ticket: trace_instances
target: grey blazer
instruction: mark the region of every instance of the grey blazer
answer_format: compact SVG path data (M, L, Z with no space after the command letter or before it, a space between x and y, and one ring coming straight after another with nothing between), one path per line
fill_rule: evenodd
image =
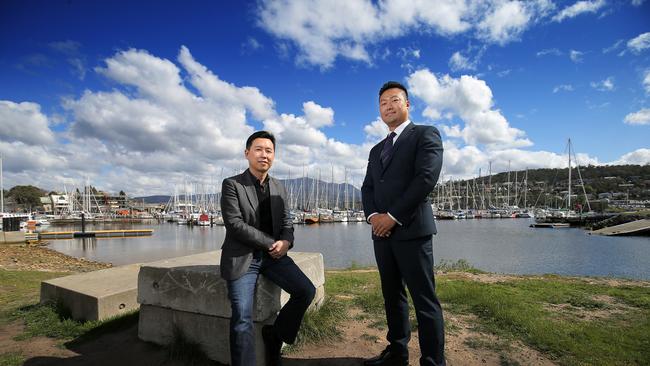
M249 268L255 250L267 251L276 240L288 240L291 248L294 242L293 227L286 198L286 192L282 184L277 180L269 176L269 185L271 205L273 236L268 235L259 229L261 220L258 208L258 200L253 178L247 170L238 175L225 179L222 184L221 208L226 229L226 235L222 247L221 263L220 268L222 278L229 280L234 280L242 276Z

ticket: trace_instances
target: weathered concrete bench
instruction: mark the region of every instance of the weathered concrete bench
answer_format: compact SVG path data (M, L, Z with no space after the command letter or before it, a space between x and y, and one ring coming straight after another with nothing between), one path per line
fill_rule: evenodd
M140 264L128 265L52 279L41 283L40 299L41 303L50 302L57 302L70 311L72 318L78 320L101 320L127 313L138 309L137 296L137 280Z
M210 359L223 363L230 363L229 344L229 319L231 315L230 303L228 299L226 282L220 278L218 265L221 253L218 251L171 259L143 265L140 271L138 283L138 301L141 305L139 323L139 337L143 340L163 345L167 345L174 342L175 337L180 336L185 340L199 345ZM269 324L273 322L278 311L289 299L289 295L261 275L255 292L253 320L256 324L257 365L264 365L263 343L261 336L261 324ZM324 300L324 274L323 259L321 253L305 253L295 252L289 254L318 290L311 306L318 306Z
M219 275L220 250L143 264L133 264L43 281L41 285L41 302L56 301L68 309L75 320L99 320L123 314L140 308L139 323L139 335L141 339L163 345L169 344L174 340L175 332L181 334L185 339L201 345L208 357L223 363L229 363L228 329L231 312L225 281ZM256 289L254 305L254 321L258 324L272 323L278 311L288 300L288 295L261 275ZM317 290L312 306L319 306L324 298L324 268L322 255L318 253L289 252L289 254L313 283ZM256 327L256 341L258 345L258 358L263 356L260 327ZM264 364L261 358L257 365Z

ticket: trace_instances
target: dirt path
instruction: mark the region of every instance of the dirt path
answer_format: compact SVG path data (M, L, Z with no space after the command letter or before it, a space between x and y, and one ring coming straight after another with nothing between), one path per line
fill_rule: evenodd
M472 316L457 316L446 312L446 321L451 329L446 332L446 349L447 365L452 366L477 365L522 365L545 366L556 365L552 361L546 358L538 352L517 342L512 343L474 330L472 326ZM300 365L313 366L329 365L336 366L355 366L362 365L363 359L377 355L386 347L385 330L371 326L371 320L355 320L346 323L342 328L343 334L342 340L329 344L307 346L285 357L287 366L296 366ZM410 344L410 365L419 365L418 359L420 354L418 342L417 332L413 332ZM352 319L359 310L352 309Z

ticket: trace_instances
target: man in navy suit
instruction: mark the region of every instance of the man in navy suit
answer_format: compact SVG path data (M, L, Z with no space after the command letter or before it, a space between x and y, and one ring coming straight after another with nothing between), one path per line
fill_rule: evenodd
M415 307L421 353L420 365L445 365L444 348L444 326L441 306L435 294L435 283L433 270L432 235L437 233L432 210L427 198L438 180L442 164L443 148L439 132L434 126L414 125L409 119L409 103L407 89L400 83L391 81L384 84L379 93L379 107L382 120L388 126L390 134L371 149L365 178L362 187L362 200L367 221L371 224L375 256L380 275L388 327L387 339L390 344L380 355L364 362L365 366L390 365L408 365L408 343L410 339L409 309L404 284L407 286Z

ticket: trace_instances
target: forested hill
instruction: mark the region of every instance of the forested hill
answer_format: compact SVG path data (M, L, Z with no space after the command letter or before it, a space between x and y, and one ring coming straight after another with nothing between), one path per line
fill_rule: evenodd
M580 174L584 182L587 193L597 194L601 193L628 192L631 199L650 199L650 165L628 165L596 166L590 165L579 168ZM545 169L530 169L527 173L528 185L541 185L542 183L548 187L558 188L567 186L569 172L568 168L560 169ZM521 184L525 178L526 171L510 171L510 181L514 183L515 179ZM491 184L508 182L508 173L504 172L491 176ZM579 184L579 178L578 169L572 168L572 181L574 186ZM483 182L488 183L489 176L481 178Z

